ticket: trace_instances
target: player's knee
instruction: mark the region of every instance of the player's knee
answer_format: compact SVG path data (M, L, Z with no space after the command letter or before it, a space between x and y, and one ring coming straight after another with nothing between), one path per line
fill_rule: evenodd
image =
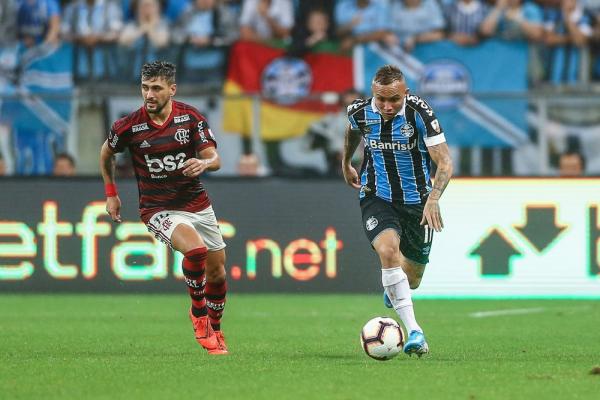
M226 280L226 272L224 266L224 264L220 263L213 264L207 265L206 272L206 277L209 282L216 284L223 284Z
M392 246L386 245L384 246L380 246L377 250L377 252L384 264L391 265L390 263L399 258L399 250L397 246Z
M172 247L181 252L185 254L186 253L197 248L202 248L206 247L204 242L199 234L195 230L194 228L186 224L179 224L175 229L171 237Z
M219 285L223 284L226 280L226 275L223 271L223 273L218 272L220 273L217 273L207 274L207 281L214 284Z

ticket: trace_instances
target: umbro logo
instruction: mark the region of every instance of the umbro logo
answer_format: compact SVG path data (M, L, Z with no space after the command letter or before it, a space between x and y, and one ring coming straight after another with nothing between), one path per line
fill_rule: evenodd
M148 148L152 146L146 141L148 140L144 140L140 145L139 147L142 148Z

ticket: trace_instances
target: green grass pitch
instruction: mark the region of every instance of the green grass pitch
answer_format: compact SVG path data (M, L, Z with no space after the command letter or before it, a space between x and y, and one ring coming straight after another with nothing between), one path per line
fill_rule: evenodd
M401 355L387 362L373 361L363 353L359 343L359 331L366 320L379 315L396 316L382 306L380 295L259 295L233 294L228 301L223 327L231 350L228 356L209 356L195 343L187 314L188 299L182 295L0 295L0 399L398 399L600 399L600 376L589 372L600 363L600 305L597 301L539 300L415 300L417 315L427 334L432 354L421 359Z

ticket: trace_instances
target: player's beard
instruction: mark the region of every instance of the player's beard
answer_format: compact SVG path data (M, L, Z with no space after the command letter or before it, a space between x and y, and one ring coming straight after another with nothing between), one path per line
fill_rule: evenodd
M154 103L150 103L154 105L155 105L155 109L152 110L148 108L148 103L146 100L145 105L146 111L149 113L155 114L159 114L166 105L168 101L168 100L161 104L161 103L157 101Z

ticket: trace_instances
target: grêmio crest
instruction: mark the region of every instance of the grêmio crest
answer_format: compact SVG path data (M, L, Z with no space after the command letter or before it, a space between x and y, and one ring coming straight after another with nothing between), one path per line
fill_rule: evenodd
M274 60L266 66L262 73L261 82L263 95L267 98L280 104L289 105L293 104L308 96L312 83L312 72L308 64L301 59L293 57L281 57Z

